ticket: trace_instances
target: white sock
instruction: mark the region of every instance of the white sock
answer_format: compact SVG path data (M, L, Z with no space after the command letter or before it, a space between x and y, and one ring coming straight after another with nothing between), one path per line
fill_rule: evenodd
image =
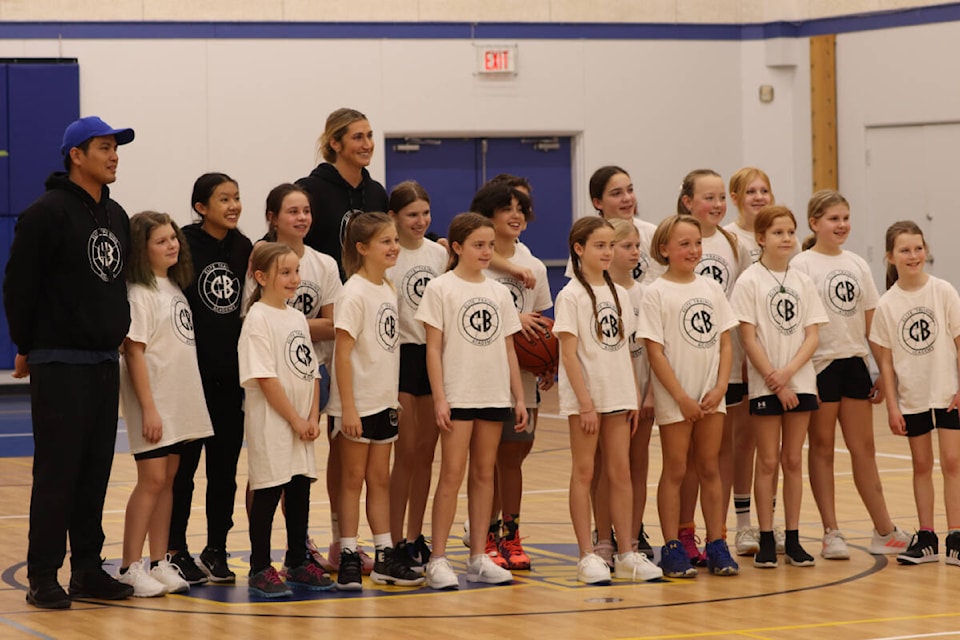
M338 517L338 514L332 511L330 515L331 521L331 538L334 540L338 540L341 536Z
M341 550L348 550L355 553L357 551L358 541L357 543L358 538L356 536L352 537L341 537L340 542Z
M374 545L376 550L381 550L392 546L392 537L390 533L376 534L373 535L373 539Z

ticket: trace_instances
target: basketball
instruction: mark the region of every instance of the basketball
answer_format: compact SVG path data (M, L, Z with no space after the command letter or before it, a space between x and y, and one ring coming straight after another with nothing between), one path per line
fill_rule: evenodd
M537 375L541 375L558 367L559 363L559 341L552 331L553 321L550 317L543 316L548 333L545 335L539 331L534 332L535 336L533 340L529 340L520 332L514 334L514 345L520 369Z

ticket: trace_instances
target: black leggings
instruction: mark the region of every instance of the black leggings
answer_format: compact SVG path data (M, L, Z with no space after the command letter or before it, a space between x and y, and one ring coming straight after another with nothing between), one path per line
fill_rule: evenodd
M287 548L285 564L289 569L303 565L307 560L306 539L307 535L311 480L304 475L296 475L283 485L253 491L253 497L249 517L249 534L251 547L250 564L250 574L252 575L268 567L271 563L271 534L275 512L280 499L284 495L285 517L287 536Z

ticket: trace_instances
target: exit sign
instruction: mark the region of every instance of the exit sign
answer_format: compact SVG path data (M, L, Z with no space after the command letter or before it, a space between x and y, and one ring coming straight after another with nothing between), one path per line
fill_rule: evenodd
M476 45L477 57L477 73L481 75L494 75L511 74L516 75L517 69L518 45Z

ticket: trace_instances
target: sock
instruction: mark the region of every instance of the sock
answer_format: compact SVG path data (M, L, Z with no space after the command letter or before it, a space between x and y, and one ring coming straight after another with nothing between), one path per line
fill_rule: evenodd
M797 529L793 530L785 530L785 542L784 544L785 550L789 550L800 549L801 547L799 540L799 533Z
M492 519L489 524L488 533L492 534L496 537L500 537L501 525L501 521L498 519Z
M330 515L331 527L331 537L334 541L341 537L339 525L338 514L332 511Z
M503 525L506 530L505 538L509 540L513 540L517 534L519 526L520 514L504 514Z
M696 527L696 525L695 521L690 521L685 523L681 523L679 528L680 530L689 529L695 531Z
M948 535L951 535L955 533L960 533L960 529L956 528L949 528L948 531Z
M348 550L352 552L356 553L357 549L358 541L357 543L358 537L341 537L340 540L341 551Z
M469 559L469 563L472 564L478 564L483 561L482 560L485 554L471 554Z
M749 494L734 494L734 503L738 529L750 528L751 495Z
M385 533L383 534L374 534L373 539L374 545L376 550L382 550L386 548L391 547L392 542L391 533Z
M920 531L927 531L931 533L935 533L934 529L932 528L926 527L922 527L921 526Z

